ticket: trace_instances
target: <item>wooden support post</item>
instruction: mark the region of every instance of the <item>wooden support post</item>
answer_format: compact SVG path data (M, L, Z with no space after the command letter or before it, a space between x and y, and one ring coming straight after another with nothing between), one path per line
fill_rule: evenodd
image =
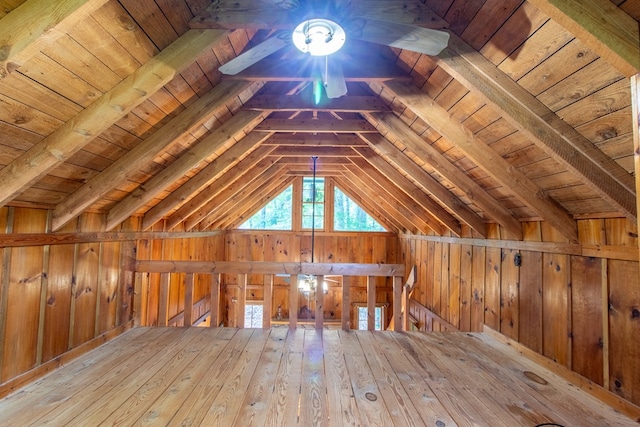
M409 298L409 294L407 286L402 286L402 305L403 321L402 330L406 331L410 330L410 326L409 305L410 303Z
M634 156L635 179L636 189L636 195L640 195L640 73L630 78L632 110L633 130ZM640 197L636 196L636 219L638 216L638 212L640 212Z
M159 306L158 323L159 326L168 326L168 302L169 298L170 278L170 273L161 273L160 278L160 286L158 308Z
M219 326L219 312L220 284L221 274L217 273L212 275L211 288L210 318L210 327L214 328Z
M402 330L403 323L402 312L402 300L403 276L393 276L393 321L394 331L398 331Z
M193 314L194 292L194 273L187 273L185 276L185 295L184 314L184 318L183 323L185 327L189 327L193 325Z
M610 390L610 376L609 353L609 294L608 271L608 260L602 257L601 262L601 283L602 291L601 296L602 300L601 304L602 316L602 338L603 352L602 356L603 360L603 387L608 390Z
M236 306L237 308L237 313L236 326L239 328L245 328L244 318L245 319L246 293L248 274L238 274L237 278L238 286L238 297Z
M350 293L350 276L343 276L342 281L342 293L343 297L342 302L342 317L341 315L342 330L349 331L350 329L350 316L351 312Z
M316 281L315 304L315 326L317 331L322 331L323 327L324 315L324 276L320 275L316 277L317 283Z
M375 330L375 319L376 297L376 285L375 280L377 279L373 276L368 276L367 279L367 330L371 331Z
M289 305L289 328L294 331L297 327L298 313L298 282L299 278L298 275L290 275Z
M270 274L265 274L263 280L263 287L264 285L263 294L263 328L271 328L272 308L272 299L274 280L274 275Z

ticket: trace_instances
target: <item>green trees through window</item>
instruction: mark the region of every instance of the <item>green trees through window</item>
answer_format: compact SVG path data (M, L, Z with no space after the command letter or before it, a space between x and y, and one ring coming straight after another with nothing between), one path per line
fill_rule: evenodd
M239 227L241 229L266 230L309 230L313 227L318 230L349 231L376 232L385 232L385 228L369 215L355 202L337 187L334 186L333 197L327 200L326 188L331 188L323 177L316 177L315 192L313 186L313 177L303 177L301 181L302 187L297 190L301 196L301 200L293 200L293 185L289 186ZM332 224L327 224L325 220L328 203L333 209ZM299 217L301 224L293 224L293 208L301 210ZM301 185L299 180L297 185Z
M382 226L369 215L364 210L337 187L335 187L334 202L334 231L360 231L379 232L386 231Z
M269 202L260 210L238 228L243 229L284 230L292 230L292 211L293 205L292 200L293 190L293 186L290 186Z

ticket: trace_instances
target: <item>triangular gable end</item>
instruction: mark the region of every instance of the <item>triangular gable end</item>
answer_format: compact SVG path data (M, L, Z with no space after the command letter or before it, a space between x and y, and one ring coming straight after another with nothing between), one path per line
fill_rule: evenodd
M367 211L351 198L342 190L336 184L334 192L334 210L333 227L335 231L350 231L373 232L386 232L388 230L372 217Z
M276 195L271 199L250 218L237 228L241 229L286 230L292 230L293 188L292 184Z

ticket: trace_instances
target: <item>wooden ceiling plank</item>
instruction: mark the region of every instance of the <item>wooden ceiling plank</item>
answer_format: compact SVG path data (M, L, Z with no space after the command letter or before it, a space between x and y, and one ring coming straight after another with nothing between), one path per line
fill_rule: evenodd
M443 231L438 222L413 199L402 191L394 191L394 183L388 180L372 167L365 162L358 165L354 161L354 166L344 173L344 177L349 177L357 186L367 192L370 198L374 200L390 213L392 208L422 233L427 234L434 232L441 234ZM422 218L430 218L431 221L426 220Z
M112 208L107 215L107 230L111 230L135 211L153 198L176 180L181 178L188 172L213 153L229 144L240 140L258 124L264 119L264 112L241 111L215 130L211 134L201 141L194 145L166 168L155 175Z
M243 28L254 30L265 29L289 29L298 24L291 21L290 16L285 9L262 2L253 0L221 0L213 3L190 22L191 28L224 28L228 29ZM444 28L448 25L445 21L419 1L415 0L374 0L360 1L354 0L348 7L349 16L365 17L376 19L390 20L401 23L435 29Z
M97 200L122 183L137 174L142 166L148 164L178 138L184 135L194 128L203 124L217 110L223 108L230 98L238 96L241 92L247 89L249 85L230 82L222 82L200 99L199 99L157 131L131 149L127 154L116 161L94 177L56 206L53 212L52 230L56 231L73 218L89 207Z
M312 133L350 133L367 132L374 133L378 131L365 120L340 120L318 119L272 119L268 118L255 128L254 131L265 132Z
M486 236L486 225L484 221L481 217L466 206L457 196L453 195L450 191L413 161L401 152L390 142L380 135L372 135L378 144L376 147L383 145L391 155L385 159L372 159L371 162L392 162L402 170L418 182L419 187L425 192L429 194L461 221L465 223L482 236ZM358 152L366 158L373 157L371 154L367 155L370 149L359 149Z
M375 168L384 176L392 182L401 190L411 197L428 212L429 212L433 219L448 229L454 234L460 236L462 231L460 223L454 216L426 194L423 190L397 170L389 163L370 149L359 149L362 159L352 159L352 162L363 170L369 166Z
M585 137L566 123L532 95L460 39L452 35L449 46L439 56L438 64L468 88L479 92L488 103L498 109L510 123L555 160L566 167L602 197L634 221L636 216L634 179L628 172L596 147ZM400 83L390 83L401 89Z
M222 175L175 211L166 219L166 228L170 229L196 214L200 209L225 190L229 189L231 196L241 189L250 182L263 173L270 167L277 162L278 157L267 157L271 147L259 147L246 157L233 168ZM205 219L202 216L199 220Z
M3 191L0 197L0 206L3 206L58 164L63 162L102 132L108 128L172 79L188 64L192 62L205 51L217 43L226 33L218 31L201 31L193 30L186 33L166 49L161 52L112 89L38 143L0 171L0 182L3 182Z
M283 170L286 166L274 163L265 169L260 168L256 174L251 176L247 181L241 180L237 180L232 184L220 190L217 194L201 207L199 208L184 221L185 230L193 230L198 224L203 223L202 228L207 228L217 217L218 212L226 212L232 199L237 196L237 198L243 197L251 192L260 186L264 177L270 177L271 180L275 176L280 176L284 174Z
M299 95L283 95L279 96L271 95L257 95L244 105L244 109L258 110L281 111L290 111L294 112L305 111L323 111L346 112L371 112L390 111L389 107L382 102L378 96L345 96L333 99L323 99L319 104L307 96Z
M472 179L457 167L446 159L437 149L427 143L394 115L377 115L373 118L378 124L378 128L395 136L407 147L422 160L426 162L448 181L465 194L492 219L498 222L513 238L518 240L522 239L522 227L520 222L509 210L505 208ZM391 161L421 183L425 190L430 193L457 215L461 201L439 183L435 187L430 182L436 180L393 144L381 135L362 135L362 138ZM464 217L460 216L460 220L473 227ZM486 231L486 224L482 230L475 230L482 234Z
M477 137L461 123L451 118L450 114L424 92L416 90L414 86L400 83L390 86L407 107L415 114L427 123L464 153L477 165L504 186L511 189L514 195L548 222L572 242L578 242L577 224L569 213L519 170L515 168L483 141Z
M538 8L552 19L559 23L575 36L582 41L628 78L640 72L640 32L638 22L609 0L583 0L579 2L568 0L529 0L529 2Z
M43 2L39 0L27 0L0 20L0 77L5 77L37 53L55 41L80 20L86 17L105 4L109 0L63 0Z
M237 142L178 188L145 213L142 224L142 229L147 230L170 211L181 205L195 193L199 192L204 187L210 184L216 178L230 169L237 166L240 161L253 152L268 135L257 133L251 133Z

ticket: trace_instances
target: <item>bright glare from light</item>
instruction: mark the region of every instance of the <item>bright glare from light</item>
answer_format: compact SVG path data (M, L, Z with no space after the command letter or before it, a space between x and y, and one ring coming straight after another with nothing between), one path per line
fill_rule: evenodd
M332 54L338 51L344 44L346 40L346 33L337 23L323 18L305 20L294 29L292 36L293 43L301 52L308 53L313 56L324 56Z

